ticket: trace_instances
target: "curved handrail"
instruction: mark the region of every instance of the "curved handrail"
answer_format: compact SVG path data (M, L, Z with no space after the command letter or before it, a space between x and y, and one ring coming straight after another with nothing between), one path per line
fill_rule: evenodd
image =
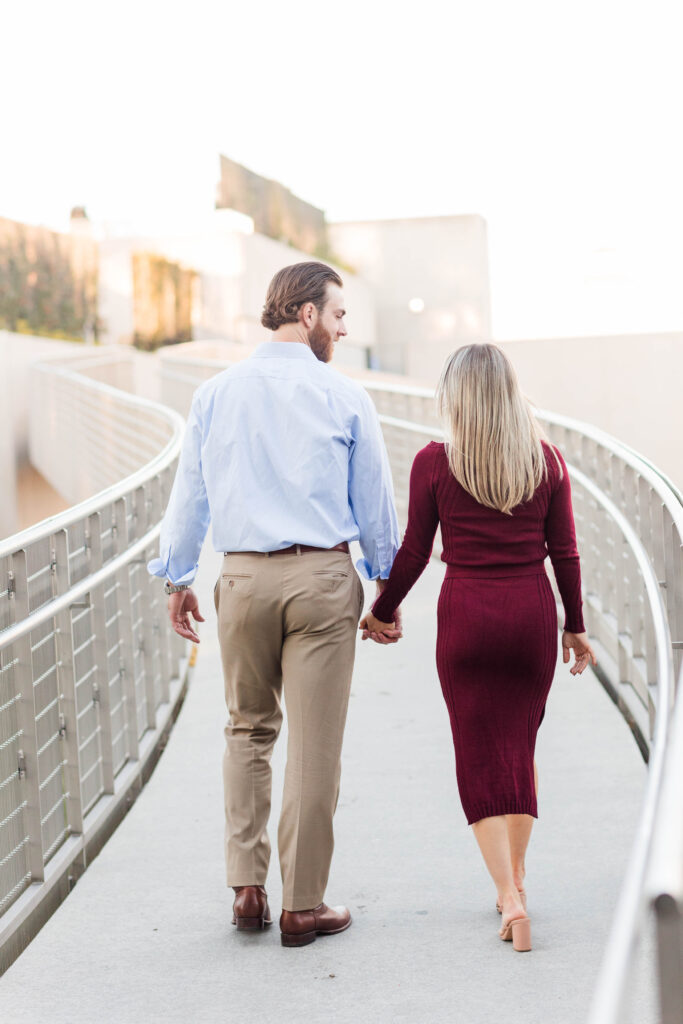
M124 495L170 464L179 454L185 422L181 415L168 407L144 398L130 395L112 386L86 377L74 370L67 370L43 360L35 369L48 365L51 374L69 379L78 378L88 381L88 388L94 393L112 397L120 404L139 410L146 409L167 420L172 431L170 439L158 455L130 475L63 511L47 518L30 527L0 541L0 558L10 553L18 547L23 547L48 536L56 530L62 529L74 520L83 518Z
M651 486L657 490L671 514L682 537L683 537L683 496L674 483L647 458L623 442L597 427L582 421L578 421L566 416L535 408L535 413L538 418L573 431L579 432L584 436L593 440L620 458L647 479Z
M631 465L639 467L646 466L676 498L679 504L683 507L683 492L675 483L646 456L606 431L585 422L535 407L531 404L536 416L572 430L576 430L598 442L623 457L627 458ZM434 401L435 391L427 387L412 385L400 385L392 383L364 381L363 386L370 391L398 394L407 397L416 397Z
M82 492L89 483L111 479L118 466L136 469L66 510L0 542L0 572L8 582L2 595L3 628L0 632L0 737L3 749L3 815L13 818L14 848L3 852L3 887L0 893L0 973L24 947L67 892L66 875L78 876L87 857L98 850L133 801L173 721L188 684L186 645L171 629L161 589L142 564L152 555L182 440L185 420L171 409L130 394L87 376L89 366L100 372L108 360L99 352L96 360L85 358L44 361L34 366L52 414L38 437L42 456ZM76 478L56 445L52 423L59 423L65 410L85 458L84 472ZM107 445L103 470L91 456L108 432L126 437L125 446ZM88 431L88 416L97 416L95 431ZM38 402L33 410L38 417L45 411Z
M589 1018L589 1024L604 1024L619 1020L625 994L630 958L637 942L637 930L646 909L645 885L649 854L652 846L653 828L662 787L670 711L675 683L670 632L657 578L652 565L639 539L626 518L587 476L568 464L571 478L588 492L605 510L616 523L634 553L644 581L652 612L656 646L658 699L648 765L647 783L640 810L636 832L611 929Z
M98 587L118 571L126 566L139 555L143 554L158 537L160 533L161 524L159 523L120 555L110 560L100 569L73 586L63 594L54 598L18 622L0 631L0 651L30 633L62 612L67 610L82 598Z

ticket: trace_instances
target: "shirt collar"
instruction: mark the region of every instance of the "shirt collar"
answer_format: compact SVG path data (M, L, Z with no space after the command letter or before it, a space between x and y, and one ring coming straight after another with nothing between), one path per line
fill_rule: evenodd
M312 351L307 345L297 342L262 342L252 353L251 358L271 358L273 357L298 359L312 359L317 361L316 357Z

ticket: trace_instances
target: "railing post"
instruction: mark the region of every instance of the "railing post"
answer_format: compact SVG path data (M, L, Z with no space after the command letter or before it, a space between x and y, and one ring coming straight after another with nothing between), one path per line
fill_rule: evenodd
M677 527L666 508L662 508L662 521L664 537L665 599L673 647L673 658L677 679L681 666L681 648L677 645L683 642L683 596L681 592L683 588L683 582L681 540Z
M139 649L143 659L145 677L146 713L146 721L148 728L154 729L156 721L156 705L154 685L154 661L150 636L152 623L150 618L148 604L143 608L143 634L140 641Z
M683 538L679 535L676 525L673 521L671 525L672 562L673 566L672 583L672 595L671 612L672 620L670 626L672 635L674 664L676 679L680 679L680 674L683 667Z
M16 661L13 671L19 698L17 712L21 736L20 758L17 768L22 784L26 805L24 817L28 839L28 859L32 882L44 881L44 863L40 799L40 782L37 750L36 715L32 662L31 639L30 633L26 633L12 646ZM11 561L13 574L12 585L13 622L18 622L27 617L29 612L27 565L26 551L22 549L13 553Z
M152 625L152 635L161 667L159 697L161 702L168 703L170 699L170 662L168 646L162 619L166 614L166 601L162 589L162 581L155 578L148 578L148 590L154 593L154 598L150 605ZM150 509L152 522L161 520L165 509L162 496L163 490L161 477L157 475L150 482Z
M145 697L144 719L147 728L154 728L155 722L154 680L153 676L154 666L148 634L151 623L151 617L149 611L149 603L146 599L148 588L146 569L142 566L141 573L143 581L139 587L137 597L139 607L136 628L134 632L135 654L141 656ZM149 518L149 503L146 488L141 485L131 494L132 506L132 530L136 538L145 532Z
M59 693L60 732L63 754L67 823L71 834L83 834L83 813L79 753L77 704L75 691L72 620L70 609L65 609L55 615L55 645L57 660L57 676ZM68 543L67 532L64 528L52 536L52 558L53 592L55 597L65 594L70 585L68 563Z
M623 635L630 635L625 628L629 623L629 608L630 600L626 590L625 572L627 553L627 541L613 525L615 572L616 596L617 639L619 682L623 684L630 682L629 662L622 639Z
M109 673L105 597L105 585L101 584L90 591L92 625L94 640L94 654L96 665L95 679L97 683L98 713L98 721L100 733L100 752L103 792L114 794L114 784ZM101 525L101 513L95 512L88 517L88 528L90 536L90 571L95 572L103 566L103 559Z
M124 566L116 573L117 598L119 613L120 661L124 698L124 710L126 726L126 748L129 759L139 760L139 744L137 732L137 707L135 683L134 650L134 641L132 623L132 600L130 580L130 566ZM126 498L119 498L115 504L114 519L116 526L115 549L119 554L130 545L126 512Z
M683 911L678 900L667 894L662 894L654 900L656 914L661 1024L679 1024L683 1019L683 988L681 981L683 974Z
M157 598L156 613L154 621L154 631L156 638L159 658L161 666L161 699L163 703L168 703L170 699L170 683L171 663L169 650L164 626L162 617L165 613L164 604L161 597ZM161 588L161 581L157 581L157 585Z

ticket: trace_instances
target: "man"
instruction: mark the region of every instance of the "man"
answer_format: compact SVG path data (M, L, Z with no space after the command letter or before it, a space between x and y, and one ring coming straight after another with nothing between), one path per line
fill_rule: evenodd
M274 333L251 357L202 384L194 395L178 469L162 527L160 558L149 563L150 573L167 577L169 612L176 633L198 643L189 615L203 622L191 584L210 519L215 549L225 552L222 571L214 592L228 711L224 765L227 883L236 890L233 921L239 929L259 929L271 923L265 888L270 852L267 826L271 795L270 757L282 722L280 698L283 691L288 713L289 745L278 840L283 887L281 938L284 946L300 946L346 929L352 923L348 909L323 904L333 848L332 820L338 797L341 749L364 589L349 557L349 541L359 540L364 557L357 565L368 579L387 579L399 541L388 462L374 405L361 385L327 367L336 342L346 334L342 280L330 267L316 261L282 268L270 282L261 323ZM382 642L394 642L401 635L398 621Z

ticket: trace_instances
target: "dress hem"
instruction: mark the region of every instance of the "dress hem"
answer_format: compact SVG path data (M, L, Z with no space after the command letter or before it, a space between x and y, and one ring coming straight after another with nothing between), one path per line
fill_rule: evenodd
M523 801L511 799L502 799L478 805L465 815L469 826L485 818L509 814L526 814L538 819L536 799Z

